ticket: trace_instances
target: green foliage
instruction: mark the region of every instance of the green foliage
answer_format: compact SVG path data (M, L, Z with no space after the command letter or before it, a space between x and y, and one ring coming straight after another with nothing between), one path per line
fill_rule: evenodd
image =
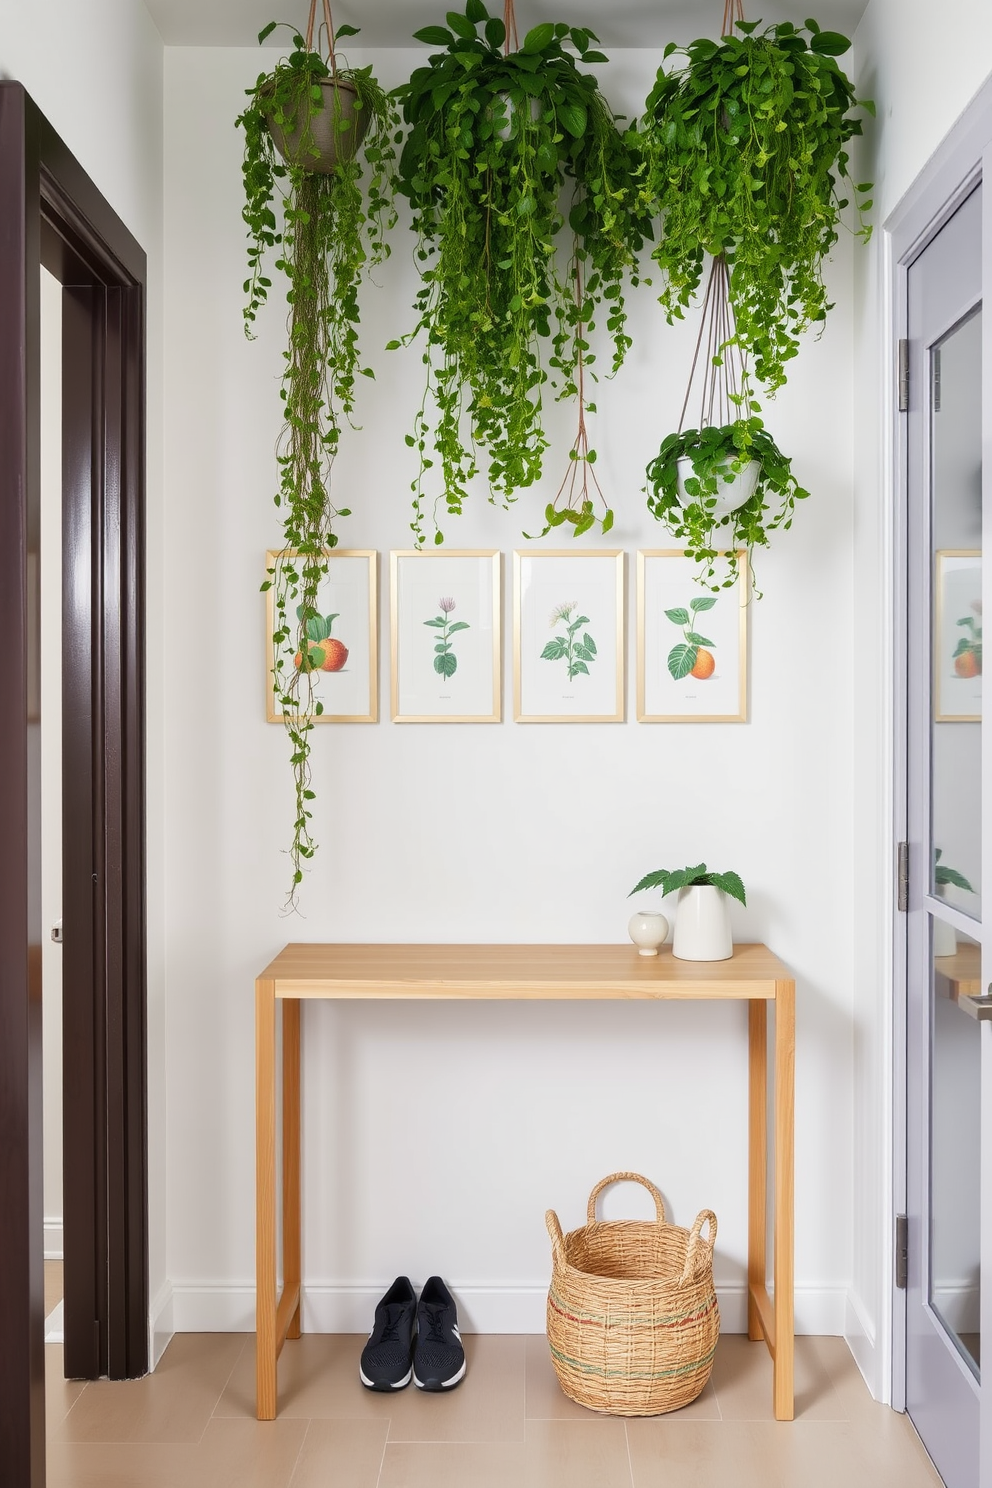
M697 865L676 870L661 869L647 875L637 883L628 896L643 890L661 887L664 896L684 887L700 885L717 887L746 906L746 891L742 880L736 872L717 873L708 871L705 862Z
M273 684L289 735L296 793L296 814L290 853L293 879L288 901L293 906L304 863L316 851L310 828L310 733L321 706L313 695L314 648L318 585L327 571L326 550L337 545L334 520L350 513L332 502L329 481L343 421L352 419L357 375L375 375L360 363L358 290L362 277L389 254L385 234L396 218L392 204L395 185L392 134L399 121L392 105L368 68L333 70L357 90L357 107L368 119L364 140L352 157L342 143L338 164L326 174L309 168L316 154L311 121L325 108L320 80L330 76L333 68L293 30L293 52L271 72L260 75L236 124L245 131L243 215L249 238L245 325L248 336L273 284L264 271L269 254L286 280L288 340L281 389L284 423L277 454L281 482L274 502L282 514L284 556L271 570L263 588L273 588L275 618ZM302 131L297 160L286 164L276 152L269 123ZM335 130L343 143L350 127L334 94ZM297 600L295 624L289 617Z
M449 679L455 674L458 664L458 659L453 650L451 638L455 633L471 628L467 621L450 622L450 615L456 605L452 598L443 598L438 602L442 613L435 618L425 621L424 625L440 630L441 633L434 646L434 669L439 676Z
M959 657L966 656L973 658L975 671L982 673L982 652L983 648L982 623L975 615L960 618L956 623L963 633L959 638L951 659L956 661Z
M665 611L666 617L683 630L683 641L672 648L667 659L670 675L677 681L690 674L698 659L699 646L713 646L714 642L697 631L696 624L698 615L713 608L717 602L716 596L693 596L687 608L674 608Z
M939 888L949 884L973 893L975 891L969 881L957 870L940 864L942 849L935 849L935 857L934 878L935 886Z
M664 221L664 235L652 254L665 276L660 299L669 319L680 318L699 286L705 254L725 254L730 270L730 298L741 346L752 355L755 376L773 390L785 382L785 363L798 352L798 337L812 324L821 324L830 308L822 276L822 262L837 238L840 214L850 203L842 188L855 197L858 237L869 238L863 215L871 208L871 183L850 184L846 143L863 129L854 109L875 112L870 100L859 100L835 58L849 50L849 40L808 20L802 28L783 21L756 33L756 23L737 22L738 35L695 41L684 50L685 64L668 73L660 69L639 134L645 160L644 201Z
M551 616L551 627L561 627L561 633L555 635L545 646L541 653L541 659L566 662L568 682L580 675L590 675L589 667L597 659L598 649L594 639L587 630L579 637L579 631L590 623L589 617L579 613L573 621L572 614L578 607L572 602L557 606Z
M459 514L478 468L476 445L485 446L491 498L507 501L538 479L547 442L542 423L542 388L553 376L559 397L576 397L576 364L581 350L589 367L597 313L604 310L616 371L629 348L622 285L627 274L636 283L636 256L651 225L637 198L637 159L592 77L577 65L606 61L589 29L542 23L527 34L519 52L503 56L504 22L489 15L481 0L467 0L465 12L449 11L446 26L426 26L415 38L439 49L397 93L411 129L400 158L400 188L411 200L422 282L415 301L416 325L394 348L425 335L426 392L407 443L419 452L412 527L422 545L429 473L436 464L448 513ZM583 271L583 293L576 297L571 269L556 262L556 245L563 231ZM565 185L570 193L564 214L559 201Z
M768 546L768 534L778 528L789 529L796 501L809 496L792 475L790 460L782 454L756 414L727 425L692 429L667 436L647 468L649 509L685 546L688 555L701 564L700 582L715 591L734 584L738 571L737 548ZM759 462L760 470L753 494L735 512L714 516L719 483L736 481L751 459ZM680 499L678 459L690 458L693 473L685 479L685 503ZM723 577L717 579L717 562L723 560Z

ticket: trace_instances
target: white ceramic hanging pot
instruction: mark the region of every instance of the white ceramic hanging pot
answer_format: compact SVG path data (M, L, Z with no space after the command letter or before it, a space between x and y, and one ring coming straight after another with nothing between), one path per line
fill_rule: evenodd
M628 933L641 956L657 956L659 947L663 944L667 937L669 929L669 920L659 912L644 911L634 913L628 924Z
M732 958L733 950L729 904L727 897L723 891L711 885L692 885L681 889L679 893L672 954L679 959L698 961L714 961Z
M731 513L745 504L754 493L760 472L760 461L750 459L732 479L718 478L715 506L711 510L715 520ZM685 456L677 461L677 486L680 503L684 508L699 499L686 494L685 480L695 476L691 457Z

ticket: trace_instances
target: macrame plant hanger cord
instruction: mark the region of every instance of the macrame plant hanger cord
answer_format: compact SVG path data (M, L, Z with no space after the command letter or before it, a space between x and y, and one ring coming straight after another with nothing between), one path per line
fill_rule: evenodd
M743 0L725 0L721 38L733 35L735 22L744 20Z
M677 431L682 434L701 356L705 352L700 396L698 429L713 426L720 427L749 417L751 412L746 361L737 342L736 329L728 292L729 272L725 257L721 254L712 261L703 303L700 327Z
M330 7L329 0L322 0L322 5L324 17L324 25L327 33L328 61L332 76L337 76L338 71L335 53L334 42L335 35ZM313 50L313 38L316 20L317 6L317 0L311 0L305 40L308 52Z
M508 55L519 50L519 43L514 6L514 0L504 0L504 54Z

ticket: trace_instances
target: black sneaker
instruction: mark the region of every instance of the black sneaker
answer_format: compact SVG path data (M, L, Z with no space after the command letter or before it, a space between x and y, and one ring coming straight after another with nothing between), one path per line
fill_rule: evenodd
M442 1391L456 1386L465 1375L466 1363L457 1323L457 1314L454 1300L440 1277L433 1276L425 1283L417 1311L417 1337L413 1360L413 1376L416 1387L428 1391Z
M359 1375L364 1386L375 1391L399 1390L409 1384L412 1372L411 1364L413 1327L416 1314L416 1295L408 1278L404 1276L396 1279L375 1309L375 1324L361 1355Z

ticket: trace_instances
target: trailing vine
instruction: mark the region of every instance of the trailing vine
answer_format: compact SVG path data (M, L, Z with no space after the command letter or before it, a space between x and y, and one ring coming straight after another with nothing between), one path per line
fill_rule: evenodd
M333 523L351 512L335 505L331 495L331 472L344 421L352 421L358 375L374 376L360 361L358 288L364 276L389 254L386 233L393 223L395 108L368 68L338 68L334 41L357 31L342 25L335 34L325 0L328 59L312 46L316 0L312 0L307 37L293 31L293 51L273 71L259 75L237 124L245 132L243 215L249 238L244 324L248 336L272 285L265 268L269 254L286 280L288 342L281 388L284 422L278 445L279 489L274 499L282 518L284 550L261 587L274 590L273 686L290 740L296 804L290 855L292 874L288 903L294 907L305 860L313 857L310 733L323 705L314 696L314 674L323 658L311 645L319 623L318 587L327 570L326 550L338 545ZM334 112L324 157L318 135L326 109ZM284 160L276 150L274 132L288 153ZM274 22L258 34L260 43L273 31Z
M651 227L634 179L639 162L593 78L577 65L606 62L590 29L545 23L530 30L517 51L510 3L504 19L490 16L482 0L466 0L465 12L449 11L446 27L428 26L414 37L439 48L397 93L411 129L400 159L400 188L411 200L422 281L415 300L416 326L393 349L424 335L425 392L407 443L419 453L412 526L419 546L425 541L426 500L460 514L479 465L477 447L485 447L490 498L506 503L539 478L547 442L542 419L542 389L550 377L560 397L575 396L578 346L595 328L595 314L604 307L616 371L630 346L623 297L624 276L637 283L637 253ZM566 226L585 274L584 297L577 305L570 268L556 263L556 244ZM428 474L437 463L440 489L430 498ZM565 215L559 200L566 181L573 189Z
M855 197L856 235L867 241L871 183L850 184L847 142L863 130L856 108L874 114L871 100L860 100L835 59L849 50L850 40L808 19L802 28L785 21L758 31L758 23L738 21L719 43L703 38L682 49L670 44L664 54L681 53L686 62L669 73L660 69L639 131L645 162L643 202L664 221L664 232L652 255L665 275L660 299L669 320L681 317L700 285L705 255L725 255L730 271L729 291L741 346L752 356L754 375L772 392L786 381L785 363L797 353L799 336L812 324L822 324L830 307L822 274L822 262L837 238L841 212L850 205L841 185ZM724 28L730 30L730 5Z

